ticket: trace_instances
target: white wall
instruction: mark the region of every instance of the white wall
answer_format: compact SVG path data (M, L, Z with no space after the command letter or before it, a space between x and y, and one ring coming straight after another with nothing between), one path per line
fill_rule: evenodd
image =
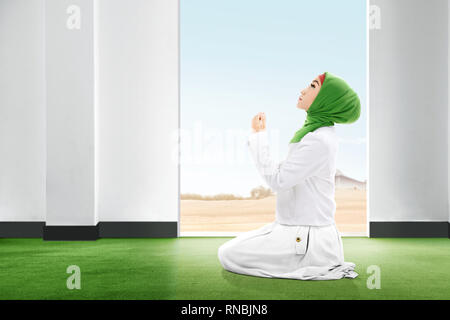
M0 0L0 221L45 221L45 169L46 165L45 144L44 43L44 22L43 18L44 2L40 0Z
M99 84L98 89L99 189L98 200L100 221L177 221L178 199L176 164L166 162L171 158L171 133L178 123L178 3L174 0L99 0ZM450 9L447 0L371 0L371 4L381 6L382 30L372 30L370 36L370 187L370 221L450 221L448 210L450 193L448 120L450 121L448 57L449 33L448 16ZM46 170L45 137L44 0L0 0L0 221L43 221L45 217L45 192Z
M179 118L178 103L178 0L99 0L98 38L99 84L98 90L99 192L99 221L177 221L179 204L178 187L178 165L175 151L176 143L173 134L177 131Z
M448 221L448 215L448 78L447 66L448 62L448 5L446 0L371 0L370 4L381 7L381 30L371 30L370 35L370 155L369 177L370 181L370 221Z
M177 221L179 208L176 136L179 120L178 45L178 0L98 0L97 47L92 47L92 41L83 41L90 13L82 11L82 30L74 33L64 29L67 1L49 0L46 5L57 6L47 12L49 26L47 38L47 86L49 110L49 169L48 190L55 202L49 201L50 223L62 225L72 224L83 225L97 223L92 218L93 189L92 142L96 143L99 221ZM0 221L45 221L46 215L46 118L44 47L44 0L0 0ZM92 82L92 52L98 53L96 90ZM93 97L96 102L96 136L93 140L92 105ZM86 0L73 0L75 4L87 4Z

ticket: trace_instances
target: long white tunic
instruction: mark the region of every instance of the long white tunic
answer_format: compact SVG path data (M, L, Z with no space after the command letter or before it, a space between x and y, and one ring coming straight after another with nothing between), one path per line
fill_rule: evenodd
M237 273L256 276L278 278L288 278L304 280L328 280L344 278L354 278L359 275L354 271L355 263L345 262L341 237L336 227L334 217L336 206L334 198L337 147L338 142L334 126L330 127L322 127L305 135L299 143L290 143L287 158L277 164L272 160L266 131L251 133L248 140L248 146L258 171L269 186L277 195L275 221L255 230L243 233L220 246L218 253L219 260L225 269Z

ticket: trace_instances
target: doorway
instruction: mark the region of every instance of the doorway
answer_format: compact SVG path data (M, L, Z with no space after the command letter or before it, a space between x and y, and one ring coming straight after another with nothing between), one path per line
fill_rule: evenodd
M264 111L267 116L267 124L272 156L277 161L283 160L287 153L288 143L293 134L301 127L306 115L295 107L301 89L320 72L329 71L346 79L360 96L362 110L360 119L352 125L336 125L336 131L340 139L336 178L336 223L342 235L367 236L367 162L366 158L367 102L367 5L366 1L352 0L344 3L331 0L309 1L287 1L282 7L273 2L237 1L210 2L202 0L180 2L180 63L181 107L180 212L181 236L198 235L233 235L258 228L274 220L276 197L259 175L246 148L246 139L250 129L250 120L257 112Z

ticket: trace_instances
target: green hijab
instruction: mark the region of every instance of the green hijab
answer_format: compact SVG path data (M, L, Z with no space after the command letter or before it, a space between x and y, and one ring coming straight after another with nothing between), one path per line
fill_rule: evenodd
M307 112L307 117L302 128L296 132L290 143L297 143L308 133L325 126L332 126L336 123L352 123L359 119L360 113L360 101L358 96L343 79L326 72L324 81L320 90Z

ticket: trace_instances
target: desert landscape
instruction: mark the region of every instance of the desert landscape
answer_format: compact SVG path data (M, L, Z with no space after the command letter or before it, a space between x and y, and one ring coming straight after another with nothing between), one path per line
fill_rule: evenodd
M243 232L252 230L260 227L275 220L276 195L271 195L258 199L228 200L209 200L187 199L180 198L181 232ZM366 190L355 188L336 189L335 199L337 206L335 218L338 229L341 233L350 234L364 234L366 231Z

